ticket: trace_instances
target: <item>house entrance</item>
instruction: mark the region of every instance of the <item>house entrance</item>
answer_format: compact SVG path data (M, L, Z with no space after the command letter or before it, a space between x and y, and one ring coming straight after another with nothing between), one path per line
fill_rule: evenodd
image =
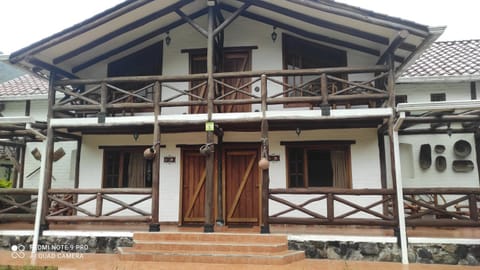
M224 155L224 184L225 220L227 225L240 224L245 224L258 225L260 209L259 206L260 196L260 190L258 161L259 153L258 147L252 146L248 147L235 145L237 146L225 147Z
M221 193L223 200L223 215L226 225L258 225L260 213L259 203L260 199L260 182L258 163L259 151L257 146L253 145L233 144L223 146L223 153L216 153L215 160L216 165L218 162L218 158L222 158L223 170L222 189L217 186L218 181L214 181L215 185L214 190L215 194ZM194 224L200 225L204 223L205 213L205 196L206 164L205 157L199 153L198 147L182 149L182 182L181 207L182 211L181 222L183 225ZM217 214L217 207L213 212Z

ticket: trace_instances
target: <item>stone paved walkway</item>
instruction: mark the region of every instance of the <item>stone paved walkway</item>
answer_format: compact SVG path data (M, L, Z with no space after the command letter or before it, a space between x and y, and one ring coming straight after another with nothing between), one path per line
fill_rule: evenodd
M478 270L480 267L439 265L417 264L403 265L399 263L341 261L333 260L320 260L306 259L302 261L283 266L267 265L244 265L240 264L236 265L193 263L141 262L120 261L116 254L81 254L80 258L71 258L76 256L44 253L38 253L40 257L36 260L37 265L54 265L59 267L59 270L80 270L89 269L122 270L133 269L137 270L172 269L218 270L230 269L228 270L243 269L262 270L269 269L302 270L306 269L339 270L459 270L463 269L468 270ZM0 265L30 265L29 253L25 253L25 258L20 258L9 251L0 251ZM44 257L61 257L65 258L46 258Z

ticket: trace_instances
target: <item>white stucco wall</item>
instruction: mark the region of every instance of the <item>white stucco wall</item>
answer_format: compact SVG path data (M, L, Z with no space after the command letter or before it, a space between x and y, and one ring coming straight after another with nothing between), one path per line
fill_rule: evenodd
M293 131L286 131L270 132L270 153L280 155L280 162L271 162L270 172L271 180L270 188L285 188L287 184L285 163L286 159L284 146L280 145L281 141L344 140L354 140L355 144L351 145L352 181L354 188L381 188L380 177L379 156L376 129L343 129L341 130L326 130L304 131L299 136ZM178 144L196 145L205 143L205 132L193 133L163 134L160 141L165 147L161 149L160 162L160 221L176 222L179 220L180 198L181 148L177 147ZM141 145L149 145L153 142L151 135L141 135L136 142L131 135L105 135L101 136L87 135L83 138L80 178L80 188L101 188L103 156L103 150L98 146ZM259 142L260 132L226 132L224 136L224 143L233 142ZM176 163L163 163L163 156L176 156ZM141 204L142 209L151 209L150 200ZM273 203L271 211L278 211L283 208ZM90 211L94 211L96 205L92 203L86 206ZM129 198L123 197L128 201L134 201L140 196L133 196ZM111 210L113 206L104 205L104 211ZM346 211L347 208L338 207L338 211ZM369 202L373 198L364 198L364 202ZM121 213L125 215L129 211Z
M435 93L446 93L446 101L461 100L471 100L470 86L470 82L441 82L439 83L404 83L396 85L396 90L397 94L402 95L407 95L408 99L408 102L430 102L430 94Z
M402 178L403 186L411 188L420 187L480 187L480 185L476 160L476 155L474 135L470 133L466 134L455 133L450 136L446 134L424 135L405 135L399 137L400 144L405 146L400 148L402 172ZM432 151L431 150L432 163L431 167L423 170L420 166L420 148L422 144L430 144ZM466 140L472 147L472 152L466 157L459 157L454 154L454 143L461 139ZM453 160L471 160L474 165L474 170L467 172L455 172L452 167ZM438 156L445 156L447 163L447 168L443 171L438 171L435 167L435 158ZM387 155L387 166L388 186L391 187L392 185L390 169L390 160ZM440 154L435 153L434 149L435 145L444 145L445 149L444 153ZM386 136L386 152L389 152L388 138ZM411 174L406 174L407 170ZM411 152L406 149L410 148Z

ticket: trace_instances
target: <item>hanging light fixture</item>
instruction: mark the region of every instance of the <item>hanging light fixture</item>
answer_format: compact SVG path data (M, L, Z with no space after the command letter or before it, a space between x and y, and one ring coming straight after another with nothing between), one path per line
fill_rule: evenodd
M166 34L165 42L167 46L169 46L171 42L171 37L169 35L169 31L167 31Z
M295 133L296 131L297 136L301 136L300 135L302 131L301 128L297 127Z
M133 137L135 141L137 141L139 137L139 133L135 131L133 134Z
M271 38L273 42L275 42L278 36L276 32L276 26L273 26L273 30L271 34Z

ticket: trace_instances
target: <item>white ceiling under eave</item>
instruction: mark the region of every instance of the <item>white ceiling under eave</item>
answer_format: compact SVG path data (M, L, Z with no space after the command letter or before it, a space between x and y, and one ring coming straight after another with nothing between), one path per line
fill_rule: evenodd
M31 67L36 66L48 70L57 69L78 76L78 71L101 61L115 59L129 50L136 50L163 39L166 31L186 23L174 10L178 8L189 16L205 16L207 5L205 0L161 0L152 1L144 0L142 1L128 1L101 14L16 52L11 55L10 61ZM437 38L440 33L431 33L427 26L375 13L332 1L294 0L268 0L260 1L222 0L217 2L225 18L228 18L233 11L246 4L251 4L241 16L282 28L297 29L301 35L308 35L309 39L332 46L347 49L350 43L354 50L373 55L380 55L388 48L388 44L395 38L399 31L406 29L410 33L400 48L396 50L397 61L403 59L403 63L397 62L399 66L415 58L418 53Z

